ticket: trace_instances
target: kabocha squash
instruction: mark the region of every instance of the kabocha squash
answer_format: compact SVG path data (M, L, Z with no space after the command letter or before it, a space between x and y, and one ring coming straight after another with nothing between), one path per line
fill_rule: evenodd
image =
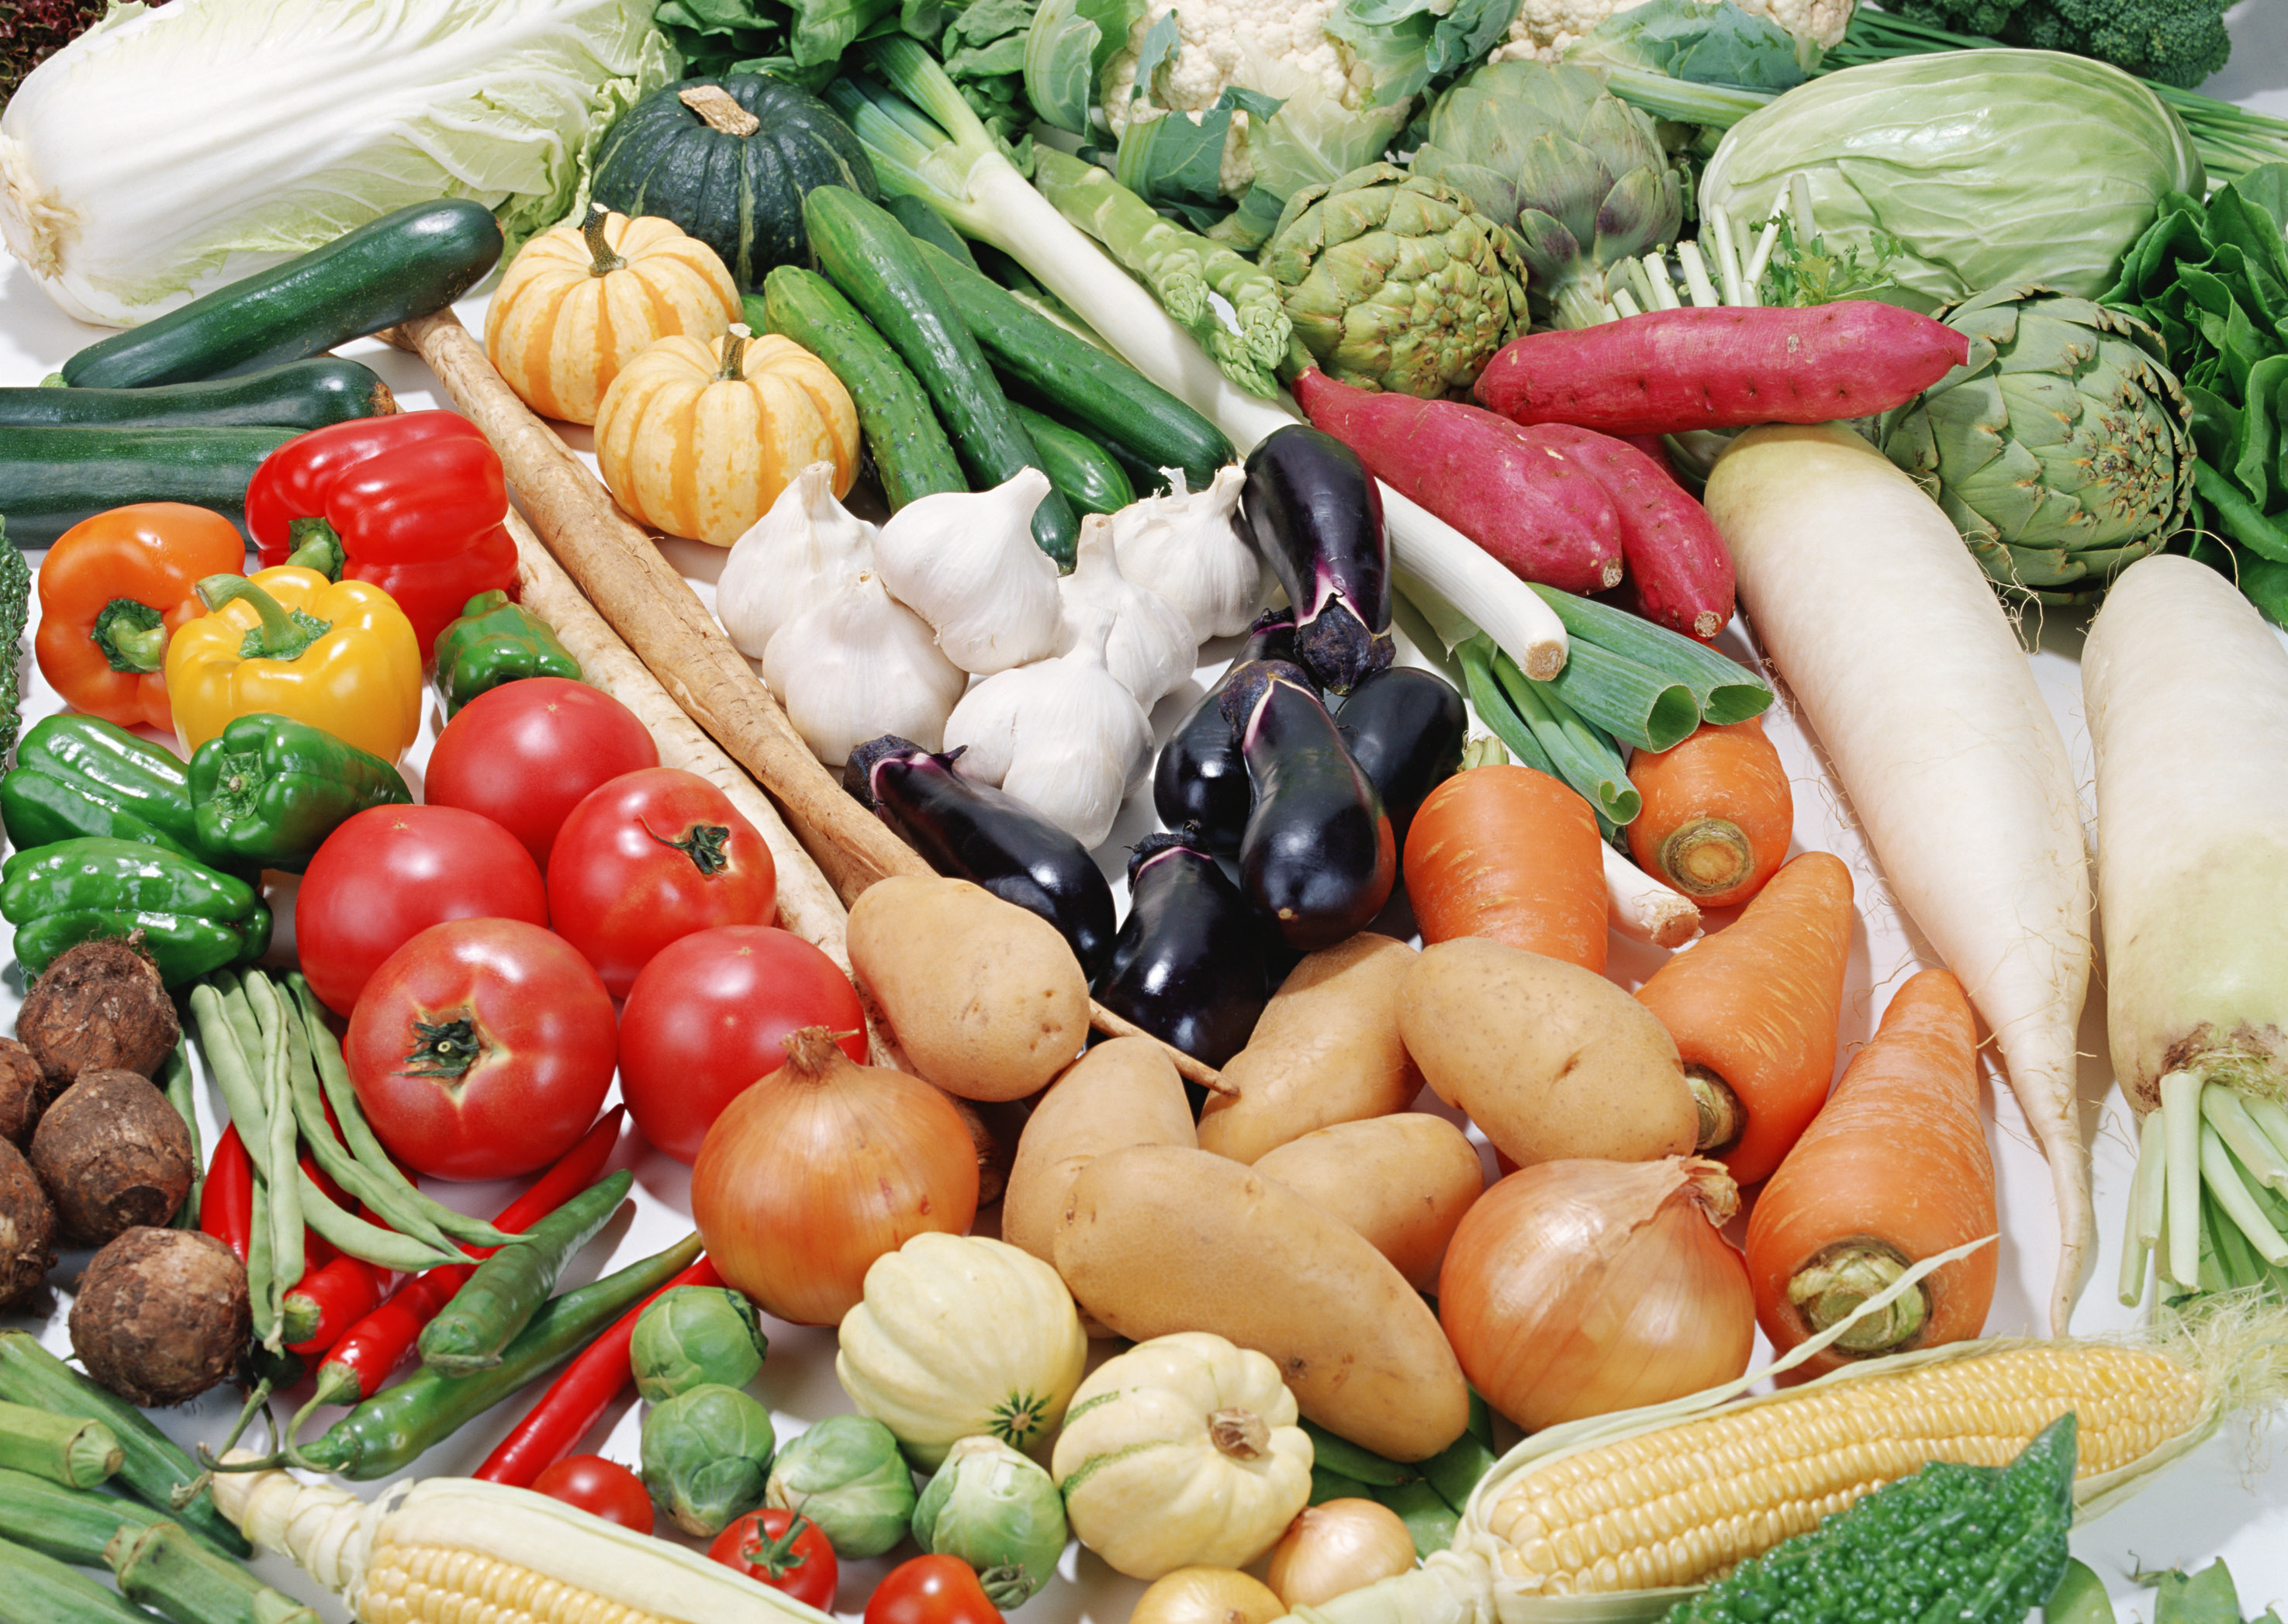
M755 339L742 322L711 346L687 337L663 338L630 362L607 392L595 421L595 448L602 479L619 504L641 522L671 535L727 547L763 515L804 467L817 461L834 464L834 495L846 495L857 473L861 433L852 397L822 361L789 339L772 334Z
M807 264L810 255L801 205L805 194L821 184L848 187L871 199L878 195L873 170L854 134L817 98L767 75L735 74L724 77L692 79L658 90L641 99L616 123L600 147L592 195L614 210L666 218L716 251L743 291L759 291L766 273L777 265Z
M602 398L620 371L647 346L663 337L680 335L703 341L718 337L742 313L737 290L717 253L664 218L632 218L592 204L584 223L560 225L528 241L510 265L488 309L485 339L489 358L525 403L544 416L584 424L595 423Z

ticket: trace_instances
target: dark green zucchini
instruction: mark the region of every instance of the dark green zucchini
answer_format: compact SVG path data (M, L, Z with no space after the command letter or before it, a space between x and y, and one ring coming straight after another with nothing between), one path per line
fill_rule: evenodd
M136 389L46 387L0 388L0 426L177 427L280 427L307 431L343 421L392 414L398 409L390 390L370 368L354 361L326 355L239 376Z
M1065 426L1021 403L1013 403L1021 422L1041 452L1053 483L1080 512L1110 514L1135 501L1132 482L1119 463L1092 439L1077 430Z
M449 305L479 281L500 257L504 241L490 210L467 200L447 199L409 206L355 228L333 242L211 292L163 316L84 348L65 362L60 373L67 385L90 388L135 388L243 375L323 353L335 345Z
M115 429L84 427L0 427L0 512L6 518L7 539L21 548L44 546L80 520L112 508L136 503L171 501L210 508L242 524L246 487L263 458L297 434L294 430L250 427Z

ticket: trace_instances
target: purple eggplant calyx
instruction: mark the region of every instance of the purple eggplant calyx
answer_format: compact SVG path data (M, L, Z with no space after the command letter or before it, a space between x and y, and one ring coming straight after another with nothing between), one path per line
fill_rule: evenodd
M1219 708L1226 722L1238 735L1251 733L1254 715L1259 710L1262 701L1275 683L1283 682L1309 693L1312 685L1307 676L1295 665L1284 660L1268 658L1244 661L1234 667L1226 677L1224 692ZM1245 736L1240 741L1244 750Z
M1212 863L1214 860L1198 845L1199 835L1197 824L1188 824L1183 830L1159 830L1144 836L1132 850L1126 870L1132 889L1145 871L1172 858L1184 857Z
M1371 674L1387 668L1394 657L1394 639L1387 628L1377 632L1357 614L1347 599L1338 594L1311 621L1299 627L1296 638L1298 658L1326 688L1342 694Z
M920 746L898 735L882 735L854 746L842 773L842 784L846 792L878 814L885 812L877 775L888 762L928 756Z

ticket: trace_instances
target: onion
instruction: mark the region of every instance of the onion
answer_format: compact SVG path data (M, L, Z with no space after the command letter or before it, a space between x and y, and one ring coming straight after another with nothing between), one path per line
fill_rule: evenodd
M1270 1624L1288 1611L1278 1596L1259 1580L1237 1570L1190 1565L1172 1571L1154 1582L1139 1599L1130 1615L1128 1624Z
M1329 1501L1301 1511L1272 1550L1267 1575L1270 1586L1289 1611L1315 1605L1414 1568L1418 1556L1410 1533L1398 1515L1373 1500L1348 1498Z
M1744 1258L1718 1232L1737 1208L1737 1190L1720 1163L1679 1156L1651 1163L1574 1160L1544 1162L1503 1178L1472 1207L1455 1232L1442 1271L1437 1296L1442 1323L1469 1382L1497 1409L1529 1432L1560 1422L1680 1398L1742 1375L1753 1349L1753 1300Z
M975 1215L979 1188L978 1162L968 1130L945 1095L919 1079L901 1072L852 1063L825 1027L806 1027L784 1038L789 1064L739 1094L710 1127L693 1168L690 1194L694 1218L719 1274L771 1315L791 1323L833 1325L862 1299L865 1272L872 1263L920 1232L967 1232Z

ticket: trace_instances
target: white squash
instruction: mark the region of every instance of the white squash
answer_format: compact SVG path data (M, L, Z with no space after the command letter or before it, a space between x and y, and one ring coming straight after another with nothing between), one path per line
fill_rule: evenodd
M1269 1549L1309 1501L1313 1448L1297 1422L1298 1406L1271 1359L1208 1333L1187 1332L1154 1338L1105 1363L1078 1389L1053 1454L1052 1476L1065 1493L1067 1516L1079 1540L1122 1573L1149 1581L1185 1566L1241 1568Z
M1074 1302L1053 1267L1013 1247L989 1238L930 1232L917 1235L870 1265L861 1302L843 1318L836 1375L860 1413L884 1422L918 1467L934 1471L957 1439L985 1434L1023 1452L1040 1445L1061 1422L1085 1367L1086 1343Z

